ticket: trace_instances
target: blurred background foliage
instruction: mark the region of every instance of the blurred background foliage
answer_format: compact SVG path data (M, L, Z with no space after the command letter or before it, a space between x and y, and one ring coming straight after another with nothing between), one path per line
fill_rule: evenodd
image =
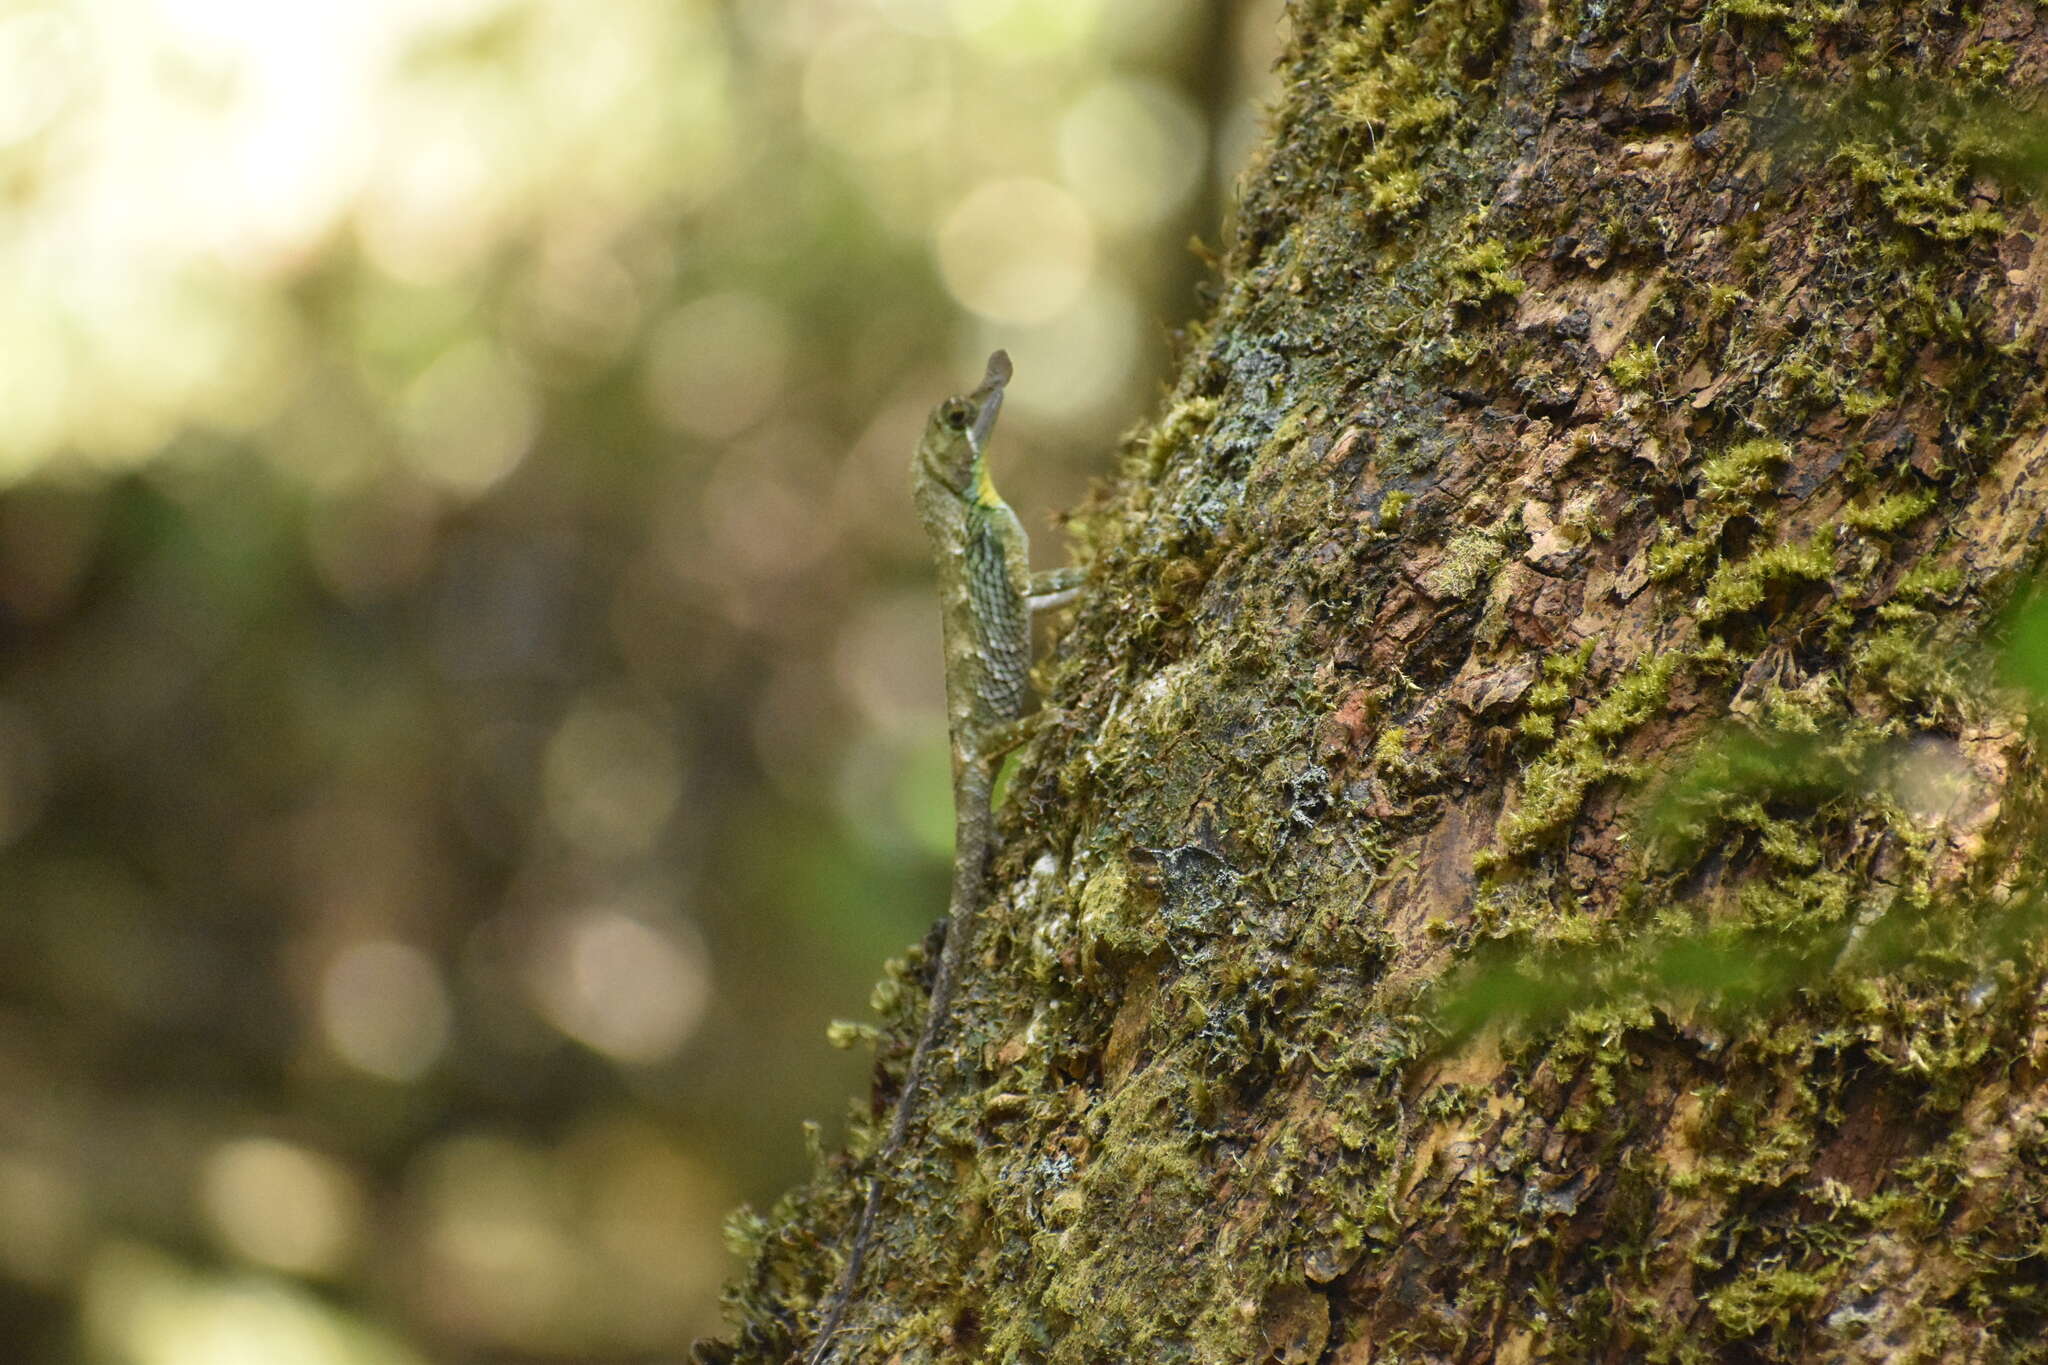
M1019 366L996 460L1048 563L1060 558L1047 513L1075 500L1153 393L1203 276L1187 237L1216 240L1282 44L1276 0L361 0L76 0L0 7L0 766L0 1333L7 1360L173 1365L648 1358L717 1329L723 1215L802 1176L804 1118L835 1119L865 1084L866 1055L826 1049L827 1020L860 1015L879 966L941 912L949 828L935 613L904 477L915 426L1001 343Z

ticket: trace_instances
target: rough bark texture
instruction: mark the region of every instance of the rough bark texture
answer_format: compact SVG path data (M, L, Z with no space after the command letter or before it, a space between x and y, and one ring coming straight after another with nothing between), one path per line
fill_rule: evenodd
M887 1208L845 1358L872 1361L2048 1360L2048 1048L2035 903L2043 788L2026 719L1978 645L2040 547L2048 496L2040 311L2048 267L2000 98L2037 89L2048 66L2048 17L2033 4L1816 6L1781 0L1561 5L1304 0L1281 108L1210 321L1190 341L1172 399L1077 526L1092 585L1042 673L1065 723L1034 745L1013 781L990 906L928 1113ZM733 1343L700 1347L708 1359L779 1362L808 1335L922 1007L918 955L881 992L889 1024L868 1121L773 1217L735 1222L752 1249Z

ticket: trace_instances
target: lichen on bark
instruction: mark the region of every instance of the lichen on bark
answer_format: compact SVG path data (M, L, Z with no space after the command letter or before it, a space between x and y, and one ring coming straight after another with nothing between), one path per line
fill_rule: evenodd
M1175 391L1074 526L1090 584L1040 676L1060 714L1015 775L983 933L914 1151L898 1171L850 1338L853 1359L1021 1361L2048 1360L2048 1047L2035 902L2044 801L2028 715L1985 660L1997 615L2039 558L2048 505L2041 301L2048 272L2012 131L2048 66L2048 17L2032 4L1442 3L1304 0L1275 121L1209 316L1190 332ZM750 1264L731 1294L737 1331L705 1358L779 1362L807 1337L917 1024L919 990L888 991L877 1092L839 1154L769 1216L734 1220ZM914 952L893 979L914 988L930 957Z

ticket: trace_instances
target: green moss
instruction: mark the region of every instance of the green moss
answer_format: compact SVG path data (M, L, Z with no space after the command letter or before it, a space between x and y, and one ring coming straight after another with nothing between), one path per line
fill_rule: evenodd
M1771 375L1779 401L1808 408L1824 406L1834 400L1836 391L1835 375L1828 367L1803 354L1796 354L1775 367Z
M728 1215L721 1227L722 1238L729 1253L738 1263L747 1264L756 1260L761 1254L768 1241L771 1230L768 1220L750 1206L743 1204Z
M826 1034L828 1044L838 1050L849 1050L861 1046L873 1047L879 1041L880 1031L874 1025L856 1021L836 1020L828 1024Z
M1645 387L1657 372L1659 362L1656 347L1650 344L1636 343L1621 349L1607 362L1608 373L1622 389L1639 389Z
M1844 510L1843 517L1848 524L1862 531L1884 534L1895 532L1930 512L1939 500L1933 489L1917 489L1890 494L1873 502L1852 504Z
M1873 141L1850 141L1839 148L1835 158L1847 167L1852 181L1871 190L1894 222L1944 241L1961 242L1980 234L1999 235L2008 229L2007 219L1994 209L1972 207L1964 200L1961 187L1966 172L1960 167L1916 164Z
M1443 361L1453 366L1468 366L1487 353L1482 344L1468 337L1454 336L1441 342L1440 355Z
M1388 130L1396 134L1423 134L1433 131L1448 121L1459 109L1458 101L1446 95L1423 95L1413 96L1391 111L1386 120Z
M1713 322L1729 316L1734 312L1737 304L1747 301L1747 296L1739 286L1723 281L1708 286L1703 310L1703 321Z
M1210 396L1194 396L1178 401L1159 419L1139 448L1141 455L1139 467L1134 473L1147 480L1156 479L1178 454L1189 447L1213 425L1219 411L1219 400Z
M1441 768L1427 752L1417 752L1412 749L1410 731L1401 727L1390 727L1381 733L1374 747L1375 764L1381 776L1397 789L1409 789L1428 782L1436 777Z
M1384 222L1422 208L1430 192L1423 167L1459 141L1461 127L1473 112L1468 96L1473 58L1489 50L1507 17L1500 0L1482 0L1470 5L1418 5L1412 0L1379 0L1365 5L1356 22L1333 26L1332 38L1317 51L1321 68L1312 86L1329 91L1330 111L1340 126L1365 132L1370 151L1361 159L1360 176L1367 189L1365 208L1369 217Z
M2018 59L2018 50L2011 43L1995 40L1984 40L1971 45L1955 63L1956 74L1964 80L1976 84L1993 85L2004 77Z
M1696 604L1696 613L1702 624L1712 624L1762 605L1773 589L1786 584L1829 582L1836 571L1833 527L1823 527L1805 544L1778 544L1726 563L1713 575Z
M1772 487L1774 476L1790 456L1784 442L1771 439L1755 439L1735 445L1720 455L1708 459L1699 467L1703 495L1718 501L1747 505Z
M1673 656L1664 655L1652 662L1639 666L1623 677L1584 717L1583 730L1589 738L1604 743L1624 736L1655 716L1668 698L1670 680L1680 661Z
M1714 552L1718 537L1708 534L1683 535L1667 527L1660 532L1660 539L1649 547L1647 569L1650 580L1660 583L1693 576L1704 568Z
M1711 13L1742 19L1757 21L1780 21L1792 19L1799 15L1801 7L1786 0L1716 0L1711 7Z
M1458 533L1447 543L1442 560L1424 575L1423 584L1433 597L1443 600L1463 600L1472 596L1480 584L1496 570L1504 559L1507 525L1504 521L1486 528L1475 528Z
M1725 1329L1734 1337L1743 1338L1773 1329L1793 1333L1808 1310L1827 1296L1840 1274L1818 1274L1780 1266L1747 1270L1731 1284L1706 1296L1706 1304Z
M1517 801L1500 819L1496 832L1504 854L1521 857L1561 837L1576 817L1593 785L1614 776L1638 776L1636 769L1613 753L1613 744L1659 713L1666 699L1679 659L1665 654L1632 670L1616 683L1600 701L1569 724L1554 746L1526 767Z
M1782 937L1797 945L1815 943L1820 932L1842 923L1850 910L1852 885L1844 873L1814 870L1811 865L1818 862L1818 851L1812 849L1805 875L1758 878L1745 884L1738 895L1740 909L1746 924ZM1787 827L1787 821L1765 822L1766 831L1792 841L1803 837Z
M1399 216L1419 208L1425 200L1421 173L1397 152L1387 150L1370 153L1361 161L1360 174L1369 191L1368 207L1373 214L1390 218Z
M1517 722L1518 733L1526 740L1542 743L1554 739L1557 733L1556 713L1568 706L1573 698L1576 686L1583 678L1596 642L1588 640L1578 648L1544 657L1541 667L1541 676L1524 697L1525 712Z
M1471 304L1480 304L1496 298L1514 298L1525 290L1527 283L1512 271L1507 243L1497 239L1484 239L1448 257L1445 263L1457 300Z
M1540 679L1527 694L1525 703L1531 710L1544 711L1555 710L1570 701L1576 684L1583 679L1595 646L1595 641L1589 639L1576 649L1546 656L1542 662Z
M1917 563L1902 576L1893 593L1894 600L1914 602L1943 599L1951 595L1963 584L1963 573L1957 566L1941 564L1930 560Z
M1958 652L1916 622L1871 631L1856 647L1852 664L1856 679L1875 693L1914 710L1953 715L1962 706L1969 687L1959 668Z
M1388 727L1381 732L1374 746L1375 762L1384 765L1397 765L1405 761L1408 735L1405 729L1398 727Z
M1809 0L1713 0L1705 12L1705 19L1718 26L1737 21L1772 25L1781 29L1793 39L1793 54L1805 62L1818 56L1816 33L1817 26L1841 23L1850 12L1845 4L1814 4Z
M1119 859L1096 870L1081 890L1077 927L1080 932L1084 967L1091 968L1109 957L1144 957L1159 947L1164 938L1164 926L1158 916L1155 898L1141 892L1142 883L1126 861Z
M1079 1182L1053 1201L1044 1220L1045 1258L1057 1266L1043 1290L1042 1304L1064 1319L1087 1324L1088 1336L1068 1343L1067 1358L1091 1339L1098 1354L1112 1346L1141 1357L1153 1356L1157 1342L1192 1331L1211 1341L1219 1358L1245 1358L1253 1324L1231 1312L1245 1288L1255 1296L1274 1272L1251 1257L1239 1266L1238 1293L1224 1294L1210 1285L1216 1271L1212 1262L1193 1262L1178 1284L1130 1272L1170 1254L1180 1229L1196 1224L1213 1195L1196 1138L1171 1121L1169 1108L1186 1078L1174 1068L1161 1068L1102 1098L1093 1116L1103 1135L1095 1157L1081 1169ZM1035 1314L1014 1314L994 1321L986 1353L995 1360L1041 1355L1045 1343L1034 1335L1041 1322Z

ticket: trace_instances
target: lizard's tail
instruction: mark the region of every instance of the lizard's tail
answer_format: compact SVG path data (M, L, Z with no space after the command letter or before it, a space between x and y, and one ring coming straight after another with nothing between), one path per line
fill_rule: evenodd
M827 1365L860 1279L888 1174L906 1140L930 1056L949 1015L960 968L966 959L985 892L985 873L992 836L993 763L971 761L958 765L954 785L956 837L948 926L934 979L925 1024L915 1047L887 1138L877 1155L849 1250L807 1360L807 1365Z

